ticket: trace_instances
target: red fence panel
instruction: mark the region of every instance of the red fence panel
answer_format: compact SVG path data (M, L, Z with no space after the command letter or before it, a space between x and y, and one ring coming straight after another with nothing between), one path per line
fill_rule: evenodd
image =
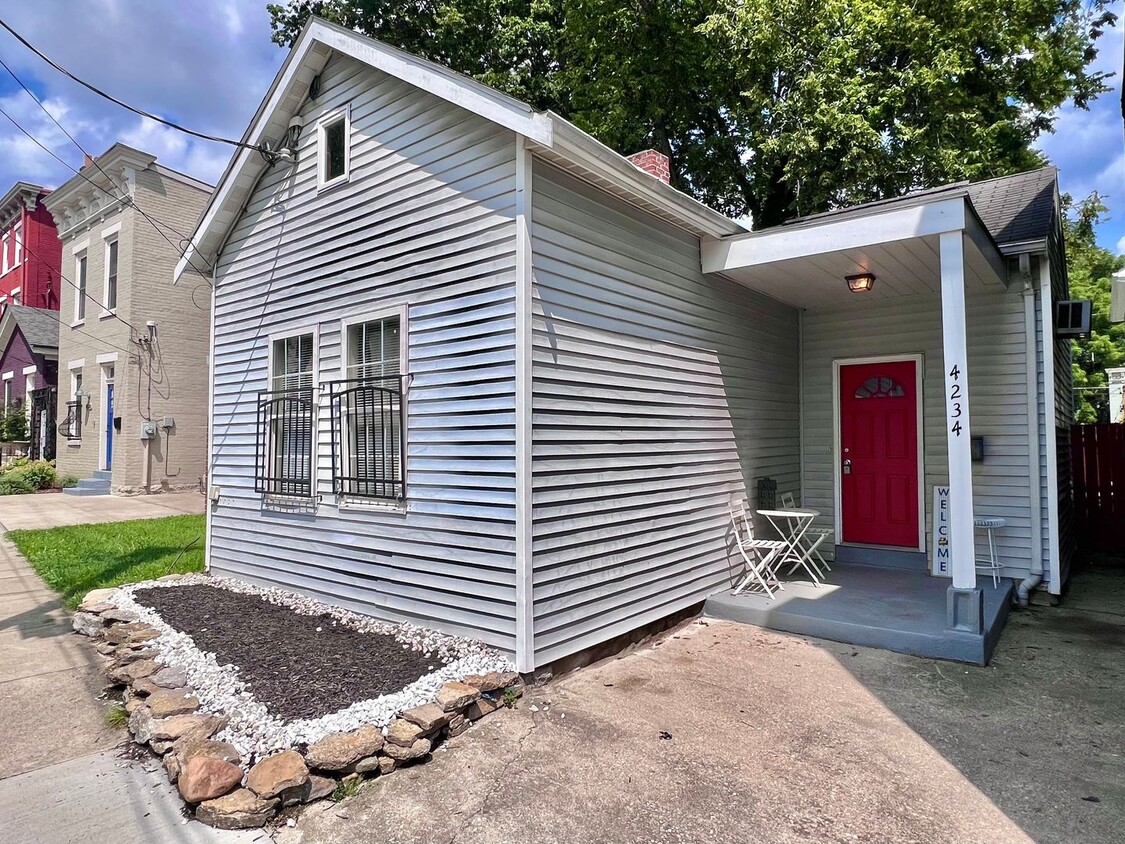
M1125 552L1125 424L1074 425L1071 430L1071 458L1075 514L1079 546L1085 550L1114 553Z

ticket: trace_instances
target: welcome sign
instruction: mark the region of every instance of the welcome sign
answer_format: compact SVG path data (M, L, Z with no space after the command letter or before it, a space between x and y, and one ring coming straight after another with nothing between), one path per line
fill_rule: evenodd
M952 567L949 497L949 486L933 486L933 531L931 543L932 554L931 561L931 573L936 576L952 577Z

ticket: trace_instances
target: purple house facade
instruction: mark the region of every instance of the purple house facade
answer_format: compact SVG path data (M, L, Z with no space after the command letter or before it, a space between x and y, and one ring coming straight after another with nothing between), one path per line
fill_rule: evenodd
M29 453L34 458L52 459L54 455L54 411L56 400L58 361L58 321L55 312L44 309L8 304L0 317L0 387L4 412L15 406L21 406L29 417L30 444Z

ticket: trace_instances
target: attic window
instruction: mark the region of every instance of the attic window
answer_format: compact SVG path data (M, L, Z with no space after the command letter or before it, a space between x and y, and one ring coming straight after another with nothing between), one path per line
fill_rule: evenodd
M350 164L349 135L350 124L349 111L343 110L323 119L319 125L319 180L321 188L331 186L348 180Z

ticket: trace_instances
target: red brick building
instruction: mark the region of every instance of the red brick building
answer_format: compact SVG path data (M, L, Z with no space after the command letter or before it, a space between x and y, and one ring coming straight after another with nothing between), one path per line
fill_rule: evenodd
M54 220L41 201L50 192L41 186L18 181L0 200L0 309L10 303L57 311L59 307L60 274L62 247Z

